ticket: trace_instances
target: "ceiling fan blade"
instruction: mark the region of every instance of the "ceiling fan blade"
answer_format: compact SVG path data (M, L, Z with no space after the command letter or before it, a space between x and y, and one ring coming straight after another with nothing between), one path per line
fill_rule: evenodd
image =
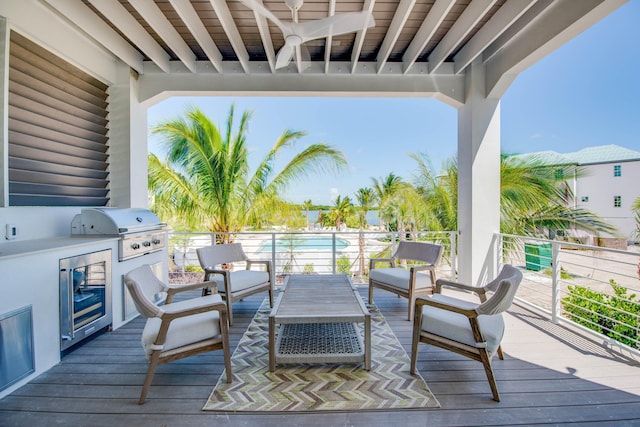
M371 12L353 12L349 13L344 13L317 20L308 21L301 23L293 24L293 31L305 41L314 39L359 31L365 28L371 27L375 25L375 21Z
M287 66L291 60L294 54L295 50L295 46L290 44L285 43L283 47L279 51L276 57L276 61L275 68L277 69L282 68Z
M257 13L269 19L273 22L286 34L291 33L291 24L280 20L259 1L255 0L238 0L253 10Z

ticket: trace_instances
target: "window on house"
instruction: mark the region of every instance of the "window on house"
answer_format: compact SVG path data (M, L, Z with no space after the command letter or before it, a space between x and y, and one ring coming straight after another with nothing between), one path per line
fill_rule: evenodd
M614 207L622 207L621 196L614 196Z
M621 175L621 165L614 165L614 177L620 177Z
M556 169L555 172L555 176L556 180L563 180L564 178L564 173L563 169Z
M582 202L589 202L589 196L582 196L581 199Z

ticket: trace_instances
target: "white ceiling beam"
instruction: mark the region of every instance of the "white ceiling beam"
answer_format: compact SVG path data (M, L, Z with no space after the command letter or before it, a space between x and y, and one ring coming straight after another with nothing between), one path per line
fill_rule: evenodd
M462 72L475 58L479 57L486 48L503 33L533 5L537 0L508 0L472 38L466 44L454 57L454 71L456 74Z
M497 52L511 40L528 27L532 22L536 20L538 16L544 12L544 10L553 4L558 0L539 0L518 19L486 48L482 54L482 61L485 62L489 61Z
M168 54L163 49L122 5L116 0L89 0L92 5L104 16L122 31L136 46L165 72L169 72L170 68L169 64L170 58Z
M517 75L585 30L622 5L627 0L558 0L527 26L517 37L507 44L486 63L486 77L487 97L501 97Z
M128 0L131 5L135 8L142 17L167 44L183 63L191 72L196 72L196 56L178 33L153 0Z
M330 59L332 44L332 35L330 34L326 39L325 46L324 65L325 69L325 73L329 73ZM335 8L336 0L330 0L329 5L328 16L335 16Z
M244 43L240 35L237 27L228 7L226 0L210 0L210 1L229 40L243 69L248 74L250 70L249 63L249 56Z
M369 27L366 27L361 30L357 32L355 38L352 50L351 61L351 72L353 73L356 71L360 55L366 34ZM375 4L375 0L365 0L362 10L367 12L372 13Z
M451 53L485 15L497 0L475 0L470 3L444 37L429 56L428 59L430 73L434 73L444 62Z
M425 19L421 25L418 31L409 45L403 56L403 65L405 72L408 72L421 54L424 49L436 32L440 25L456 2L456 0L436 0L430 9Z
M222 73L223 68L222 61L222 56L219 50L211 38L207 30L194 9L189 0L169 0L169 1L191 33L199 45L203 50L211 63L218 72Z
M400 0L393 18L386 35L383 41L377 56L377 71L378 73L382 72L390 54L415 4L415 0Z
M46 0L46 2L64 16L71 22L103 46L114 55L140 74L143 73L143 56L115 31L101 19L88 7L81 3L70 2L67 0Z
M274 73L276 72L275 66L276 60L276 56L275 51L271 37L267 18L263 15L259 13L251 8L248 8L253 12L266 55L268 64L271 72ZM262 0L254 0L262 5Z
M339 67L334 61L330 75L324 73L324 67L319 67L315 75L305 72L303 79L293 70L289 73L280 72L273 74L264 69L262 73L256 72L249 74L242 72L221 74L212 72L166 74L160 71L148 70L138 81L140 102L147 106L151 105L170 96L241 96L300 96L333 97L347 96L436 98L458 109L464 102L464 76L416 74L402 74L401 66L395 67L398 71L395 75L379 74L369 67L360 74L352 75L347 68L340 73L333 69ZM233 68L241 68L237 65L228 64Z

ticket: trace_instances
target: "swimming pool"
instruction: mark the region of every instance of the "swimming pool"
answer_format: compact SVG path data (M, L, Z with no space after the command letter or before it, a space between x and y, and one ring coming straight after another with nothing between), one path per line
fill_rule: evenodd
M276 245L275 250L279 252L286 251L302 252L307 251L316 251L323 250L330 251L334 248L332 246L333 238L329 236L309 236L298 235L294 236L276 239ZM348 247L350 244L347 240L339 238L335 238L336 250L342 250ZM272 241L265 241L260 246L259 252L270 252L272 248Z

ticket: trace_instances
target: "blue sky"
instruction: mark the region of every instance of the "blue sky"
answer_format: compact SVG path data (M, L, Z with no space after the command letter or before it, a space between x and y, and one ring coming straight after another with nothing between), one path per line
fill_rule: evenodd
M330 204L337 194L351 197L358 188L372 186L372 178L380 178L392 172L410 181L416 165L408 153L427 153L437 172L445 159L455 156L457 143L457 110L434 99L392 98L308 98L240 97L175 97L149 108L149 126L180 115L188 105L197 105L219 126L223 127L231 104L235 104L237 114L248 109L252 112L249 129L248 142L251 152L251 164L256 164L265 154L285 128L305 131L308 135L297 143L296 150L318 141L333 145L344 152L349 162L349 170L340 176L312 176L294 184L285 195L288 200L298 203L309 199L318 204ZM632 0L601 21L519 75L503 97L501 105L502 152L519 153L547 150L570 152L591 146L615 144L640 151L640 79L637 75L640 65L640 1ZM150 137L150 150L158 152L156 137Z

